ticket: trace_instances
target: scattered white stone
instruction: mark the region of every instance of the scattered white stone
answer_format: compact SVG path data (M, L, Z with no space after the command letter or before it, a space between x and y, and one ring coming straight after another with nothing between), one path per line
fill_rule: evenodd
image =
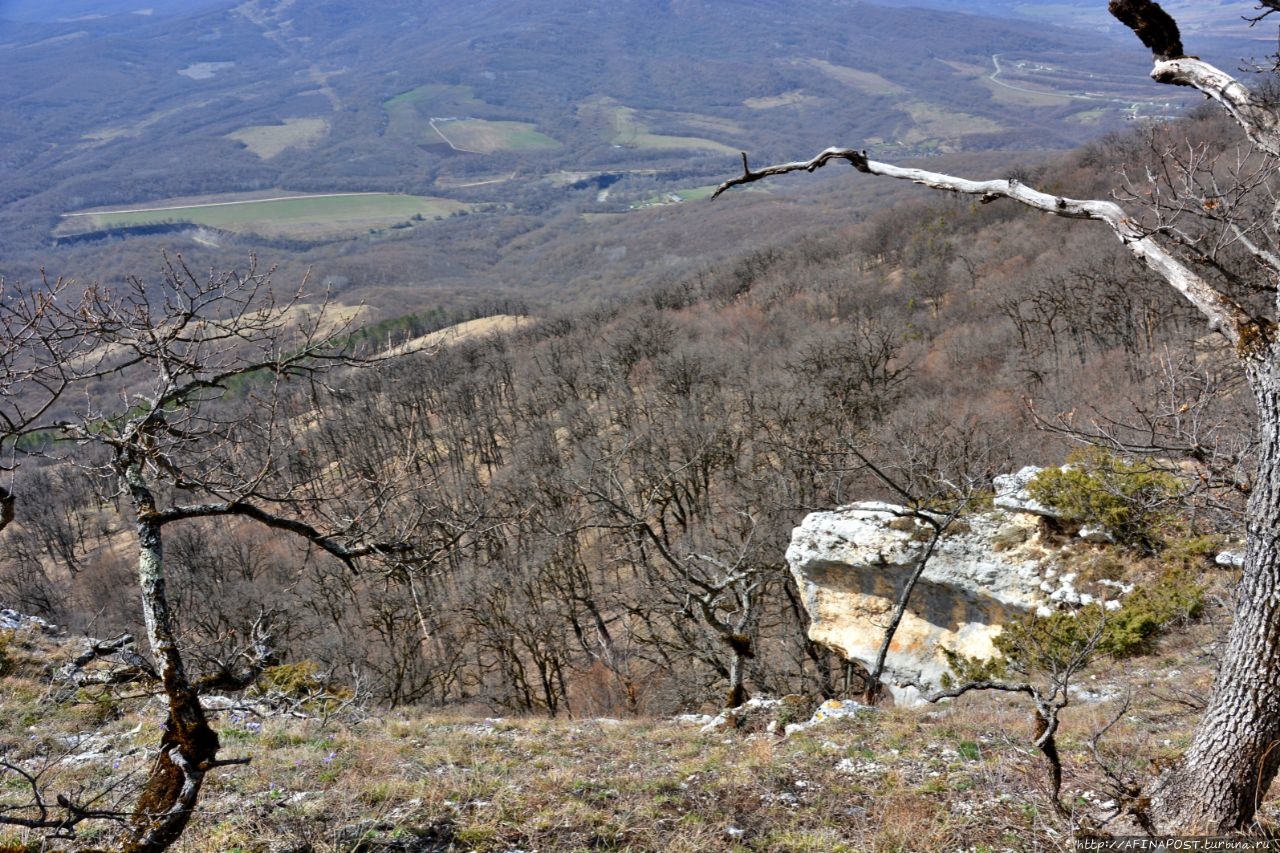
M1050 518L1060 518L1060 512L1033 499L1030 494L1029 484L1043 469L1036 466L1027 466L1013 474L998 475L993 480L995 494L992 501L997 508L1015 512L1022 512Z
M1218 554L1215 558L1215 563L1220 566L1234 568L1239 568L1243 567L1245 555L1242 551L1225 551Z
M753 711L774 711L784 703L780 699L762 698L757 697L750 699L742 705L735 708L726 709L706 723L700 729L701 733L711 733L729 727L736 727L738 720Z
M1101 579L1096 581L1096 585L1116 590L1119 595L1127 595L1133 591L1134 586L1130 584L1126 584L1122 582L1108 579Z
M1092 525L1084 525L1079 530L1078 534L1079 538L1087 542L1098 544L1114 544L1116 540L1110 531L1100 526Z
M784 730L784 736L789 736L807 730L830 720L852 717L865 712L875 712L875 708L853 700L838 700L832 699L825 702L816 709L811 719L805 722L788 724Z
M820 723L827 720L846 718L856 716L861 713L874 710L874 708L853 700L838 700L832 699L824 702L816 709L810 722L815 723Z
M1122 699L1123 693L1115 688L1103 688L1095 690L1072 685L1068 689L1072 698L1087 703L1099 703Z
M31 630L51 635L60 633L57 626L40 617L22 614L12 609L5 608L0 610L0 630Z
M869 776L883 774L887 768L883 765L872 761L864 760L856 761L850 758L843 758L837 764L835 768L837 772L848 775Z
M1065 584L1050 595L1050 601L1056 603L1071 606L1079 606L1081 603L1081 595L1072 587Z

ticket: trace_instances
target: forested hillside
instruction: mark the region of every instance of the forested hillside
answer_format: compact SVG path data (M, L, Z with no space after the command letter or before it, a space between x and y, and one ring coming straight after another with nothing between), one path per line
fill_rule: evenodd
M1200 443L1203 531L1233 529L1231 488L1217 488L1248 469L1250 442L1234 372L1200 340L1204 324L1088 222L1048 230L1013 206L919 196L858 222L778 244L764 237L740 255L587 311L540 312L509 333L451 342L347 375L317 396L291 397L285 448L289 475L324 491L326 483L361 482L403 485L384 517L433 545L431 561L352 575L342 563L244 525L191 521L171 543L171 590L189 646L208 669L229 665L248 635L268 634L279 662L324 662L327 676L380 702L557 714L662 713L719 704L740 672L746 693L842 695L858 682L839 660L805 640L805 615L782 557L791 529L806 512L859 499L895 496L882 475L924 502L988 487L991 475L1064 458L1069 444L1051 428L1098 423L1116 441L1145 437L1155 454L1192 439ZM137 620L132 566L117 544L126 520L97 500L94 467L52 445L50 461L23 463L17 523L3 533L10 559L0 583L4 601L77 630L114 633ZM1085 195L1101 192L1111 166L1140 167L1149 139L1139 130L1103 140L1025 176L1029 183ZM1207 114L1155 134L1223 135L1231 131ZM363 341L382 348L426 329L405 321ZM250 416L251 390L229 410Z

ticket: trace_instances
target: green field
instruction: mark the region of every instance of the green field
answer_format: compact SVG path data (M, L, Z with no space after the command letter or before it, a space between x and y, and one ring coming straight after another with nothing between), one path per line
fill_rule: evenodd
M421 102L431 105L444 104L468 107L484 106L483 102L475 99L470 86L441 84L425 84L399 94L383 102L383 107L388 109Z
M533 124L513 121L492 121L477 119L443 120L436 119L431 122L431 127L438 136L456 150L473 153L488 154L500 151L542 151L562 148L561 142L537 131Z
M123 210L78 212L64 215L55 232L57 236L167 223L190 223L229 231L307 239L339 237L452 214L469 207L461 203L441 198L379 193L298 196L174 205L159 204Z
M631 209L635 210L671 204L708 199L718 186L716 184L692 188L682 189L652 197L631 205Z

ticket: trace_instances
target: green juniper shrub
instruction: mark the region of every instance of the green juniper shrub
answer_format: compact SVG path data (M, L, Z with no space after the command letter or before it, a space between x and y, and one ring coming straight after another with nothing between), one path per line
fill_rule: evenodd
M1152 460L1129 461L1099 448L1089 448L1071 453L1066 467L1044 469L1029 483L1029 492L1036 501L1055 508L1066 521L1086 525L1096 525L1108 531L1119 544L1152 553L1160 550L1164 535L1175 520L1175 508L1186 487L1177 476L1162 468Z
M1149 652L1152 643L1166 627L1180 621L1197 617L1203 609L1204 588L1193 580L1184 569L1167 570L1153 585L1136 589L1125 597L1119 609L1109 610L1097 602L1072 611L1058 611L1045 615L1028 614L1009 621L993 642L1001 656L988 660L976 660L945 651L953 673L944 683L1005 679L1012 674L1029 677L1037 673L1061 674L1069 670L1077 670L1099 654L1116 659L1130 657Z

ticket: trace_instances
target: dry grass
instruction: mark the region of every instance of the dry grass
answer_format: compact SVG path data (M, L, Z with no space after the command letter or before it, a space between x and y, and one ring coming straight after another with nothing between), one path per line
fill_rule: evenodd
M329 131L329 120L322 118L292 118L284 120L282 124L250 126L226 135L241 142L252 152L263 160L271 159L289 148L310 148L319 142Z
M387 351L385 356L395 356L424 350L429 351L433 349L487 336L508 333L528 323L533 322L531 318L512 315L494 315L460 323L405 342Z
M311 722L265 723L259 733L226 739L256 757L250 769L220 775L210 793L209 808L182 850L207 850L210 843L263 851L271 839L337 852L361 821L378 838L432 832L451 839L456 850L599 850L727 851L950 850L986 845L991 849L1057 849L1046 801L1034 784L1034 759L1014 747L996 746L977 759L962 758L951 741L960 734L991 739L990 733L960 731L944 741L919 732L921 713L889 711L835 723L781 740L774 735L708 734L662 721L481 721L407 715L367 720L348 727Z
M200 812L176 851L351 853L355 851L724 851L1019 851L1072 849L1073 820L1095 814L1112 795L1098 758L1119 775L1141 782L1183 748L1212 674L1215 646L1224 632L1225 605L1213 603L1203 619L1170 636L1148 657L1099 664L1077 681L1093 698L1080 696L1063 713L1059 744L1065 769L1063 800L1073 819L1058 818L1048 798L1045 764L1031 745L1031 710L1021 697L976 694L943 706L875 710L821 724L785 738L762 731L757 719L739 729L710 732L671 720L483 719L411 711L308 708L306 718L223 711L216 715L225 757L250 756L253 763L212 773ZM78 652L78 643L21 633L0 635L5 678L0 697L0 750L8 759L46 768L50 794L82 792L117 783L129 790L151 759L162 714L157 702L81 692L56 702L48 678L53 666ZM13 775L0 776L0 798L11 804L24 793ZM1123 710L1095 758L1089 740ZM98 758L67 760L93 742L110 744ZM1261 812L1264 825L1276 823L1277 804L1268 801ZM0 833L0 842L37 840L12 830ZM1221 573L1214 597L1230 586L1230 573Z
M211 776L199 815L176 850L187 852L305 850L317 853L402 849L450 851L877 851L1062 849L1070 831L1053 815L1043 791L1041 766L1023 738L1026 709L995 698L983 697L944 708L871 711L788 736L730 730L703 734L698 727L662 720L473 719L406 712L372 714L348 710L327 716L316 708L309 719L222 712L217 722L226 757L252 756L250 766L221 769ZM158 705L79 695L72 701L48 706L42 667L29 661L9 675L0 708L8 757L54 763L53 792L74 792L137 774L148 765L161 715ZM105 736L121 756L65 763L70 737ZM420 847L359 847L362 838L391 842L415 839ZM12 783L3 792L11 798L21 794Z

